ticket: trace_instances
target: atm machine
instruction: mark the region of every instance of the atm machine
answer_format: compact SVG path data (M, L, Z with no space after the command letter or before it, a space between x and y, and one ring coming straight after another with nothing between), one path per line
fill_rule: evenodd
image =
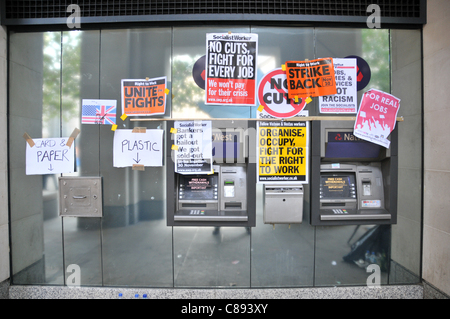
M311 206L311 224L315 226L338 225L370 225L397 224L397 196L398 174L398 134L396 128L390 135L391 145L388 149L373 143L362 140L353 135L353 129L354 121L338 120L334 121L316 121L312 123L312 139Z
M213 173L208 175L202 174L186 175L175 173L173 161L167 158L167 226L212 226L216 227L229 226L255 227L256 223L256 207L254 198L256 198L256 165L255 154L251 154L250 145L255 145L256 141L254 123L236 120L230 121L212 121ZM173 141L169 139L167 146L169 150ZM173 121L169 124L173 127Z

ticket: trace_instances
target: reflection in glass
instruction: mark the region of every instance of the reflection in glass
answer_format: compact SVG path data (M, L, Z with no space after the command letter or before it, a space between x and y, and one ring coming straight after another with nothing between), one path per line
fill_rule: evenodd
M104 216L102 220L102 261L104 286L132 286L173 287L172 252L172 229L166 226L165 208L166 196L166 188L165 167L145 167L145 171L136 171L131 168L113 168L113 144L114 134L109 125L99 125L99 173L103 178L104 208ZM146 29L118 30L106 30L101 32L100 70L99 93L101 99L116 99L121 106L120 84L122 79L141 79L167 76L167 81L171 84L171 28L150 28ZM130 116L125 122L120 117L122 112L118 111L116 119L120 129L131 129L135 127L165 130L165 122L153 121L149 122L139 121L131 121ZM166 117L170 116L171 98L167 98ZM163 162L166 166L173 163Z
M241 287L250 287L250 231L244 227L174 227L174 287L222 287L226 288Z

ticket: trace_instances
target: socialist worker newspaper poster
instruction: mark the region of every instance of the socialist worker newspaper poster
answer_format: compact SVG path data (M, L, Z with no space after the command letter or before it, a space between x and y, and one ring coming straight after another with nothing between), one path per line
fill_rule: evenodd
M388 137L394 129L396 124L398 112L400 108L400 99L392 95L375 89L371 89L363 95L354 128L354 135L364 140L389 148L390 144Z
M328 95L332 95L337 94L333 60L332 58L321 58L321 59L302 61L288 61L285 63L288 85L288 97L291 99L323 96Z
M320 113L345 114L353 114L357 113L357 59L333 59L337 94L333 95L323 96L319 96L319 105Z
M205 105L231 105L254 106L256 103L256 73L258 50L258 35L245 33L208 33L206 41L207 50L206 55L206 74L205 79L206 83L205 90L206 96Z
M122 106L122 114L126 114L129 116L144 116L161 115L165 114L166 106L166 95L167 77L158 77L160 78L144 79L123 79L121 82Z

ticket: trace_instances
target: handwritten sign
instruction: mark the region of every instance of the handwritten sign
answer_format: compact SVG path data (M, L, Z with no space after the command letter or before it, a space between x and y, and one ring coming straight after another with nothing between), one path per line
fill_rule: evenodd
M182 174L212 174L212 132L211 121L175 121L175 128L177 132L175 135L175 172Z
M45 175L52 174L73 173L75 170L75 146L70 147L66 145L69 138L64 138L32 139L35 144L32 148L27 142L26 151L26 175Z
M159 167L163 165L163 152L164 148L163 141L163 130L147 130L143 133L133 133L133 130L116 130L114 135L113 148L113 166L118 168L131 167L134 165L141 165L153 167Z

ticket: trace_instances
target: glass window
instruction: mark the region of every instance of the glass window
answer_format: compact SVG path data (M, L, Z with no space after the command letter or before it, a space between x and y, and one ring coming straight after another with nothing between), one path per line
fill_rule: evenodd
M354 244L364 242L371 258L373 250L381 269L381 284L414 283L420 282L422 174L422 71L420 30L375 30L371 29L243 26L170 27L59 32L11 32L9 50L9 161L12 267L13 284L36 284L65 285L70 279L69 265L79 265L81 272L81 286L183 287L296 287L354 285L365 285L369 275L364 268L365 253L354 255ZM399 123L399 156L398 223L393 226L342 226L314 227L310 225L310 184L304 187L303 224L267 226L263 221L263 185L256 185L256 198L250 198L256 205L256 227L167 227L167 183L166 165L174 165L166 155L163 167L146 167L144 171L113 167L113 146L114 133L109 125L81 125L81 99L117 99L117 129L141 128L165 130L165 141L171 137L165 120L200 119L255 119L257 106L205 106L205 91L194 80L193 67L206 53L206 34L216 32L255 33L259 36L257 83L269 72L288 61L328 57L341 58L353 55L362 57L371 66L371 79L366 88L358 92L358 103L364 91L375 88L402 98L400 114L405 120ZM103 218L61 218L58 214L58 175L26 176L25 171L25 131L33 138L69 136L76 127L82 130L75 142L77 172L63 176L101 176L103 180ZM148 119L129 118L121 120L121 79L155 78L167 76L169 92L165 114ZM317 98L305 108L311 116L319 115Z

